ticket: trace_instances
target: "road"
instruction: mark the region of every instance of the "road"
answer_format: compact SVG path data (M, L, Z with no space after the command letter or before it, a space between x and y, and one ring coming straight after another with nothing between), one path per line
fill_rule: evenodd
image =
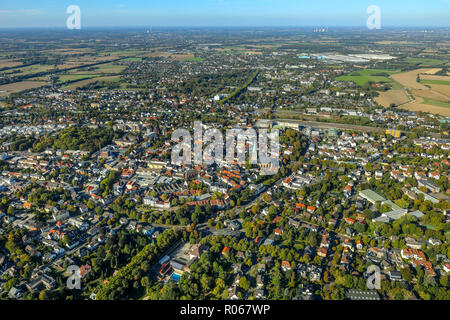
M275 118L274 121L281 121L292 122L297 123L302 126L307 126L324 129L334 129L349 130L369 132L383 132L387 129L360 125L356 125L337 123L332 122L328 123L329 122L306 121L291 119ZM292 112L298 114L300 113Z

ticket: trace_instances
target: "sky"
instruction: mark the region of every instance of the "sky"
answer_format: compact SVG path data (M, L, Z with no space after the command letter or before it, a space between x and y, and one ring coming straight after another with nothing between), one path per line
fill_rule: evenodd
M68 0L0 0L0 28L58 27L65 28L67 18L71 15L65 12L69 5L79 5L81 12L81 27L92 27L177 26L332 26L347 26L364 27L370 15L366 11L370 5L377 5L381 11L381 27L450 27L450 0Z

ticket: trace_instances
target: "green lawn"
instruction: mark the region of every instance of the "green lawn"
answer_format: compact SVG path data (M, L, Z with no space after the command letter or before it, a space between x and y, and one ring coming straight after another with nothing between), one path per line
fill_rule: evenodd
M425 79L421 79L421 81L420 82L424 84L428 84L445 85L450 85L450 81L440 80L433 80Z
M423 98L424 100L425 101L421 104L435 105L434 106L450 108L450 103L446 102L439 101L427 98Z
M139 50L135 50L131 49L130 50L126 50L110 51L103 52L106 53L114 55L128 55L128 54L132 55L144 53L144 51Z
M409 63L415 64L419 64L421 66L432 66L439 65L445 62L445 60L436 59L430 58L406 58L405 61Z
M138 57L131 57L127 58L120 61L133 62L138 62L142 61L142 58Z
M390 70L370 69L365 69L367 70L356 71L350 74L342 76L336 78L336 80L341 81L352 81L358 85L363 86L369 82L375 82L377 83L384 82L392 84L394 89L402 87L390 78L384 75L379 75L382 74L391 75L397 73L397 71Z
M64 90L71 89L75 89L79 84L85 80L92 79L96 78L96 81L116 82L120 82L120 76L107 76L105 77L100 75L88 76L84 75L84 77L80 77L78 80L80 81L73 82L69 84L62 87L60 88ZM60 82L60 84L64 84L64 82ZM70 80L66 80L65 82L70 81ZM76 80L77 79L72 79L72 80Z
M46 65L36 64L38 65L33 65L25 67L17 68L13 69L9 69L5 71L4 72L8 74L11 74L15 76L22 76L35 73L44 72L54 69L54 65Z
M187 58L183 59L183 61L188 62L201 62L205 59L204 58L198 57L193 57L191 58Z
M91 71L93 72L88 71L85 73L100 74L116 74L120 73L127 68L123 65L111 64L103 64L95 67L95 70Z
M76 74L72 75L63 75L59 77L59 79L58 84L62 84L76 80L85 80L97 77L101 76L100 75L90 74Z

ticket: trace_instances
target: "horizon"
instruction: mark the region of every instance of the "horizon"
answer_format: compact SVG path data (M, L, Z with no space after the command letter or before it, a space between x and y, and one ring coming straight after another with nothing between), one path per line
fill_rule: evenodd
M177 29L189 28L185 31L196 29L275 29L300 29L323 28L328 28L328 31L350 29L371 32L379 32L383 30L425 30L423 29L432 30L450 30L450 26L401 26L391 25L384 26L379 30L374 29L374 30L369 29L365 26L360 26L344 25L340 26L332 25L294 25L290 26L276 25L246 25L238 26L216 25L182 25L178 26L174 25L161 26L149 25L125 25L121 26L86 26L80 29L68 30L67 27L57 26L50 26L46 27L42 26L30 27L18 27L14 26L8 27L0 27L0 30L55 30L73 32L81 32L89 30L148 30L153 29L153 31L158 30Z

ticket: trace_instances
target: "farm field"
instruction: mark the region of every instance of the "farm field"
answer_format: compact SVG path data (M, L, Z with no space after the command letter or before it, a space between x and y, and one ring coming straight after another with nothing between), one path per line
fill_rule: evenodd
M450 85L431 84L430 84L431 89L435 91L445 95L450 98Z
M140 57L128 57L130 58L126 58L121 61L128 62L138 62L142 61L142 58Z
M424 100L423 104L431 105L441 107L450 108L450 104L449 102L445 102L431 99L427 98L424 98Z
M420 90L414 89L409 92L412 94L412 95L421 97L425 99L429 99L438 101L447 102L450 100L450 98L444 94L435 91L431 89L424 90Z
M118 56L120 56L135 55L147 53L145 51L137 50L119 50L117 51L107 51L103 52L106 54L110 54Z
M421 75L421 83L428 86L433 90L443 94L449 97L450 97L450 76L430 75Z
M445 60L436 59L430 58L405 58L406 62L410 63L415 64L421 67L424 66L434 66L439 65L445 63Z
M20 92L26 90L40 87L46 85L46 82L34 81L19 81L21 82L17 82L3 85L0 86L0 96L4 95L8 95L8 94Z
M37 65L33 65L21 68L16 68L3 71L7 74L15 76L23 76L31 74L39 73L40 72L45 72L54 69L54 65L47 65L35 64Z
M99 81L112 81L114 82L120 80L120 73L128 67L125 65L120 65L112 63L110 64L104 64L93 67L85 68L74 70L70 73L64 75L60 75L58 83L64 86L60 89L67 90L71 90L75 89L79 87L83 87L94 82Z
M425 75L421 75L421 80L425 80L438 81L448 82L449 85L450 83L450 76L435 75L431 75L427 74Z
M204 61L204 58L198 57L188 57L190 58L186 58L182 61L187 62L200 62Z
M0 69L6 68L10 68L15 67L22 65L22 62L13 60L11 59L0 59Z
M78 81L71 83L60 88L63 90L75 90L75 89L83 87L87 85L95 82L100 81L116 82L120 80L120 76L109 76L107 77L98 76L91 78Z
M417 82L417 78L418 74L433 74L437 72L442 69L434 69L423 68L419 69L406 72L394 74L390 77L405 87L412 89L417 89L426 90L429 89L422 84Z
M380 92L378 97L374 99L380 106L388 107L392 104L395 104L403 109L414 111L424 111L438 114L446 116L450 116L450 86L445 83L448 77L433 75L442 69L438 68L421 68L415 70L399 73L395 73L391 75L392 80L399 84L404 90L398 90L394 88L385 92ZM418 75L422 79L421 82L417 82ZM409 97L406 89L412 97ZM415 99L410 101L411 98Z
M187 59L195 59L195 56L192 54L172 54L169 58L175 61L185 61Z
M450 117L450 104L446 104L449 106L443 105L445 106L441 106L434 104L430 104L434 102L433 101L419 97L416 97L416 100L408 103L401 106L402 109L419 112L421 111L424 112L428 112L438 114L445 116Z
M88 75L109 74L117 74L123 71L127 66L123 65L120 65L111 63L112 64L104 64L92 67L87 68L83 68L71 71L70 74L79 75Z
M420 81L421 83L425 84L429 84L446 85L450 85L450 81L440 80L432 80L424 79Z
M386 91L380 93L379 96L374 98L376 102L384 107L388 107L392 104L399 105L409 102L410 100L404 90L400 89L395 89Z
M59 77L59 79L58 84L62 84L73 81L78 80L86 80L89 78L93 78L98 77L101 75L97 75L77 74L71 74L69 75L63 75Z

